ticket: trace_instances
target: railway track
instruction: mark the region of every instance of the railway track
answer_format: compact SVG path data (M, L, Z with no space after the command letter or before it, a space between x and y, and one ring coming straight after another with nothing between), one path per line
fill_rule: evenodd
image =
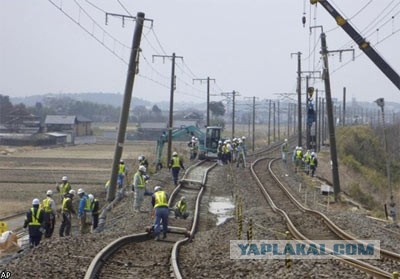
M128 235L115 240L104 248L95 256L85 274L85 278L114 278L118 277L122 278L133 277L158 277L162 278L173 276L176 278L182 278L179 266L179 248L194 236L199 222L200 210L200 203L208 173L216 164L212 162L201 161L188 169L178 185L170 195L169 204L170 209L183 194L188 201L189 211L193 213L187 220L169 218L169 231L167 239L162 241L155 241L149 232L149 228L143 233Z
M273 172L271 166L277 159L270 160L268 164L268 172L265 171L265 164L261 164L269 159L265 157L257 159L251 167L251 171L261 190L273 210L281 215L286 221L287 226L292 236L296 239L311 243L311 239L322 240L335 240L340 239L355 240L355 237L350 235L338 227L327 217L323 214L317 211L311 210L305 207L290 193L279 179ZM393 278L392 272L400 269L400 255L393 252L381 249L381 260L367 260L361 261L342 257L337 259L362 271L377 278Z

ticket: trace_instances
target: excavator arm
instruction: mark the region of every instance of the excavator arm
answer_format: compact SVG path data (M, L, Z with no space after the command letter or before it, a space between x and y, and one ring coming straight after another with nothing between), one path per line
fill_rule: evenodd
M390 66L362 36L355 30L347 20L343 18L335 8L326 0L310 0L310 4L315 4L320 3L330 14L336 21L339 26L355 41L360 48L372 61L392 82L400 90L400 77L394 69Z

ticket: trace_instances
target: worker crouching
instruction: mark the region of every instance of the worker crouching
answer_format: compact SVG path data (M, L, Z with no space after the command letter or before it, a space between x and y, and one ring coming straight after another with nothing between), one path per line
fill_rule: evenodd
M183 195L180 200L176 203L174 208L175 216L176 220L178 218L186 219L189 215L189 214L187 211L187 204L186 199Z

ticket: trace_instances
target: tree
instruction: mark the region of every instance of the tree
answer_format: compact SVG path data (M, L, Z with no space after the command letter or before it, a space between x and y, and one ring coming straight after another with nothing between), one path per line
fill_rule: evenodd
M7 117L13 109L13 105L11 103L9 99L9 96L5 96L0 94L0 123L5 123L7 118Z
M222 101L217 102L213 101L215 102L210 102L209 107L209 108L213 115L217 117L218 116L223 116L225 113L225 107L222 102Z

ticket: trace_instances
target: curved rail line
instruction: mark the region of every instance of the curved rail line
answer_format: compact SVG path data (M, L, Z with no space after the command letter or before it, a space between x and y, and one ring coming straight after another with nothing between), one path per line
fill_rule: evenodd
M263 194L273 210L275 212L279 213L285 219L290 232L296 239L301 240L309 244L313 242L302 234L294 224L287 213L276 205L265 186L261 181L255 171L254 166L263 161L269 159L264 157L256 160L251 166L251 170L252 174ZM273 172L271 168L272 163L278 159L274 159L269 162L268 169L273 178L280 187L301 212L308 212L323 219L325 223L333 233L343 239L354 240L356 239L342 230L338 227L325 215L317 211L312 210L305 207L296 200ZM378 278L392 278L392 274L368 263L347 257L339 256L336 258L343 262ZM381 249L380 251L383 256L400 262L400 255L387 250Z
M184 234L185 238L179 240L174 243L171 253L170 260L170 264L175 278L182 278L179 268L179 247L183 244L191 240L195 233L199 221L200 211L200 203L207 177L208 172L217 165L214 163L207 167L201 181L198 181L200 185L196 199L190 231L185 228L175 227L169 227L169 230L174 233ZM92 261L87 270L84 278L88 279L97 278L99 273L105 264L114 254L125 246L130 244L148 241L153 239L150 233L148 232L129 235L117 239L102 249L95 257ZM170 195L169 204L170 208L172 206L174 200L180 191L184 188L187 181L194 182L198 182L187 178L189 177L189 173L204 164L205 164L205 161L201 161L188 168L179 184Z

